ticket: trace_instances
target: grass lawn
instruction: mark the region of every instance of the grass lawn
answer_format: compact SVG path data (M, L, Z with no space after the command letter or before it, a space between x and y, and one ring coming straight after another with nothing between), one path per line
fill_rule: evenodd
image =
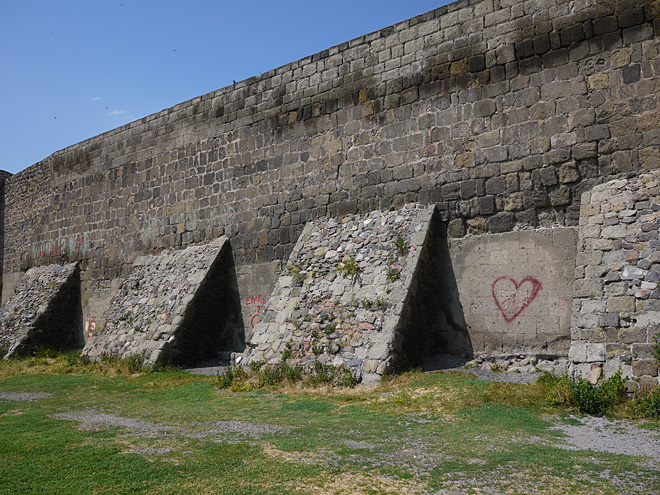
M581 494L660 493L660 467L644 456L625 456L587 450L567 450L563 432L551 428L558 423L579 421L545 400L543 386L490 383L458 373L407 373L371 388L338 389L302 389L294 387L237 392L217 389L217 378L170 372L120 375L98 367L73 366L63 356L32 358L0 363L0 494L184 494L343 494L508 493ZM644 429L659 438L659 423L644 422Z

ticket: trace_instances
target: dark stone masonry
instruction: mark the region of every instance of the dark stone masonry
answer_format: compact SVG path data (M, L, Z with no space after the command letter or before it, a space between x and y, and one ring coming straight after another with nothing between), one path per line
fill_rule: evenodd
M599 358L616 344L652 346L652 337L624 337L624 330L644 326L629 319L650 311L646 277L653 255L635 248L641 260L625 273L645 271L634 294L606 294L610 308L595 303L586 287L615 291L623 281L604 280L597 261L584 262L583 240L572 243L585 218L584 203L612 180L636 181L660 166L660 4L653 0L462 0L191 100L57 152L29 168L2 181L0 216L2 223L3 302L8 300L30 267L80 263L81 340L89 340L89 329L104 328L109 304L139 258L212 242L224 235L231 248L231 267L216 291L235 282L233 307L241 311L232 331L249 342L305 225L316 220L395 211L410 203L435 207L434 248L425 267L441 279L412 303L435 311L412 311L435 326L448 352L474 354L567 356L570 348L575 372L613 372L615 360ZM657 370L646 356L644 365L619 361L624 372L657 381ZM618 239L603 228L601 242L618 251ZM591 332L601 327L618 329L602 343ZM648 356L648 347L635 347L631 355ZM640 244L649 234L640 227Z

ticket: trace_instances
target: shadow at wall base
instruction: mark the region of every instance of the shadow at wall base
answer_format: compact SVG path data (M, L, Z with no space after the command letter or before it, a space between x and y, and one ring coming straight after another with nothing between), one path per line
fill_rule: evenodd
M458 289L449 250L446 225L437 213L432 218L428 236L422 252L419 266L409 296L408 315L403 333L403 339L401 353L398 359L398 367L416 366L438 355L450 355L467 360L473 356L473 348L464 317L462 306L458 297Z
M231 352L242 352L245 348L245 336L236 274L230 242L226 242L221 252L210 269L196 297L188 307L184 316L184 321L177 333L174 346L161 357L160 361L186 367L214 364L226 361Z

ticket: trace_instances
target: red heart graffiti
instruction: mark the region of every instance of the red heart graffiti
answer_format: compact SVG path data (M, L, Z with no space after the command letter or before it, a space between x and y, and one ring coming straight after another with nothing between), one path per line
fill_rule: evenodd
M502 276L495 280L492 285L492 294L498 308L507 322L510 323L533 301L542 288L541 282L532 277L526 277L519 283L510 277L506 276Z

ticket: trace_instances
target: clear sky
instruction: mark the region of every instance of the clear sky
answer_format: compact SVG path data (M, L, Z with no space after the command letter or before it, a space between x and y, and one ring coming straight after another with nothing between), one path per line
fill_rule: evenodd
M382 28L449 3L445 0L378 0L283 1L247 0L218 1L128 0L0 0L0 169L15 173L70 145L195 97L286 64L356 37Z

